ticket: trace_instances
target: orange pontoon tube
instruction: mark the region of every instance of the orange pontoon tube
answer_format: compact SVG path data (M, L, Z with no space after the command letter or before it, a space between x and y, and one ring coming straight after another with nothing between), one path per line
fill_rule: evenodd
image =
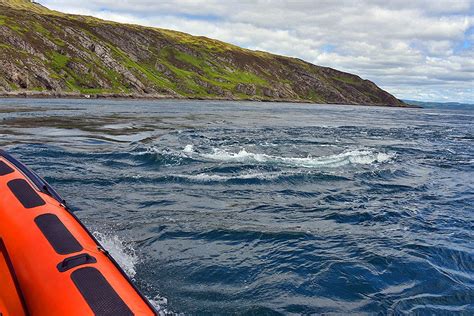
M63 199L41 178L7 153L0 149L0 315L6 316L67 315L153 315L157 314L146 298L138 291L115 261L67 207Z

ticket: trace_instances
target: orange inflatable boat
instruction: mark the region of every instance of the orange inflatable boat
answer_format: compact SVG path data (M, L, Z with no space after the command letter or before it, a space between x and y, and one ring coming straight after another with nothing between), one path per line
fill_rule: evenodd
M157 315L156 311L132 283L115 261L67 207L63 199L41 178L7 153L0 149L0 316L51 315Z

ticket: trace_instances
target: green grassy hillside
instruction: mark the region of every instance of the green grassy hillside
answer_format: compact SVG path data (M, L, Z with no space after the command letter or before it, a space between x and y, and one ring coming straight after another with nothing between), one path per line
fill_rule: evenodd
M42 94L56 94L73 93L93 95L113 94L118 95L187 97L209 99L259 100L280 101L287 100L311 102L403 106L403 103L371 82L354 75L323 67L316 66L298 59L285 57L263 52L248 50L216 40L168 30L116 23L90 17L62 14L26 0L0 0L0 94L10 94L25 91L35 91Z

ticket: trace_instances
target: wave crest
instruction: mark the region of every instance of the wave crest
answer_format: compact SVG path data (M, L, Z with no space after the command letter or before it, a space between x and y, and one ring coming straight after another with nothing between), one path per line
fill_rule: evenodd
M369 150L352 150L340 154L318 157L313 157L309 156L304 158L294 157L283 157L249 152L244 148L237 153L227 151L220 149L214 149L213 153L209 154L201 154L201 157L217 161L230 162L264 163L277 164L295 167L311 168L328 167L338 167L350 164L368 164L387 162L395 156L393 154L379 153L375 153Z

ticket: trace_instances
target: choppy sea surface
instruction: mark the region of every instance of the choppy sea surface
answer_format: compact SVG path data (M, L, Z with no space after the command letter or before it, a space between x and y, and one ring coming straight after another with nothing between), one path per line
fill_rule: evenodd
M474 314L474 109L413 109L320 105L188 101L35 100L21 99L0 100L0 145L37 172L59 191L83 221L114 255L143 292L163 311L188 314L316 314L320 313L393 314Z

